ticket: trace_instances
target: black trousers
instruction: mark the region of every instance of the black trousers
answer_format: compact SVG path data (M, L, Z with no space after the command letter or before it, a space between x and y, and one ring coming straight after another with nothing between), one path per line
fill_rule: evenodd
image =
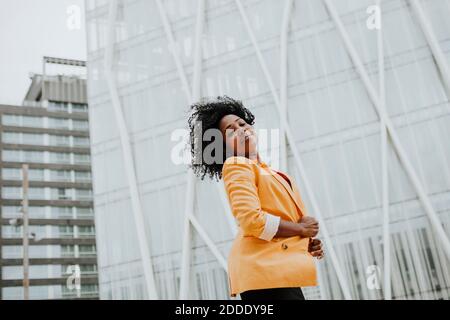
M300 287L283 287L281 288L270 288L266 289L250 290L239 293L242 300L305 300L304 296Z

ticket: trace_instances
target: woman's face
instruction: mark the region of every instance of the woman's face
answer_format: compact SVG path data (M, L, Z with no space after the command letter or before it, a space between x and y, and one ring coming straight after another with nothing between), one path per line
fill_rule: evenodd
M219 123L219 128L222 133L226 146L227 150L231 150L229 151L236 156L245 156L247 157L251 154L255 154L257 149L257 137L255 132L253 126L247 124L245 120L233 114L224 116Z

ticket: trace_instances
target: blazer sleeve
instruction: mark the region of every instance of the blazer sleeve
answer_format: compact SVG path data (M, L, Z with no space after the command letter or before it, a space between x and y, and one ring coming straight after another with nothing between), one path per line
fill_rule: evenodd
M255 171L256 165L251 163L245 158L238 161L229 160L229 157L223 166L222 172L222 176L230 205L233 215L237 221L242 231L244 236L253 236L264 240L269 241L274 237L278 230L280 222L280 217L271 214L262 210L258 193ZM242 157L232 157L235 158L244 158Z

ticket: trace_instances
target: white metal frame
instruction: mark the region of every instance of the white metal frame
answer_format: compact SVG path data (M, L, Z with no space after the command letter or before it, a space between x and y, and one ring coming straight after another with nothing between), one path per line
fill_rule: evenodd
M288 0L285 5L283 14L281 31L280 36L280 101L282 113L279 115L285 117L284 122L288 122L287 108L288 94L288 41L289 25L294 3L294 0ZM288 156L287 151L288 146L286 138L286 134L281 121L280 122L280 128L281 132L280 139L280 145L281 163L280 167L282 171L288 171L288 162L287 160ZM321 273L319 268L318 272L319 282L319 288L321 299L327 299L323 285L320 285Z
M308 195L315 214L321 226L321 232L325 240L325 245L338 278L338 280L345 298L349 300L351 296L348 284L340 265L327 228L322 215L302 162L297 146L289 124L285 116L283 116L283 111L282 106L266 64L261 52L245 11L240 0L235 0L248 34L255 50L256 55L263 72L276 105L281 124L292 152L293 152L295 163L299 171L301 177L304 182L305 188ZM283 25L287 22L283 21ZM287 31L286 27L283 31ZM287 14L285 18L289 17Z
M385 110L383 108L383 103L380 97L377 93L359 56L351 41L347 32L331 0L324 0L325 5L343 40L348 53L352 60L379 117L381 122L384 123L386 129L389 134L393 148L397 153L402 164L419 198L430 221L431 225L434 229L448 258L450 259L450 242L446 234L426 192L409 158L402 145L396 130Z
M287 105L288 87L287 85L288 81L287 77L288 57L287 49L288 45L288 37L290 17L292 10L293 0L288 0L285 5L283 14L281 31L280 36L280 101L281 111L280 116L285 118L284 122L287 122ZM281 153L280 169L283 171L287 171L287 144L285 130L280 119L280 128L281 132L280 137L280 155Z
M443 82L445 88L448 96L450 99L450 69L448 65L444 54L435 35L431 24L429 20L426 16L423 8L419 0L409 0L411 7L419 22L428 44L434 57Z
M388 161L387 157L388 145L388 133L383 119L380 120L381 146L380 144L381 152L382 194L383 228L383 256L384 258L383 265L384 300L391 300L392 296L391 287L391 279L390 248L390 230L389 207ZM385 88L385 68L384 51L383 36L382 32L383 28L381 0L377 0L376 4L378 5L380 24L380 28L377 32L378 66L378 79L380 99L383 110L386 110Z
M155 283L152 262L150 252L149 240L146 234L145 227L143 210L137 185L136 172L135 170L129 134L126 125L120 100L118 93L113 70L113 57L115 28L115 21L117 14L118 5L117 0L112 0L109 5L108 27L107 40L104 63L106 78L109 92L116 121L119 131L122 155L129 188L132 209L138 241L139 250L141 257L144 277L149 299L158 299Z
M208 247L216 258L223 269L227 272L227 263L220 251L208 235L194 215L194 206L196 177L190 170L187 175L187 191L185 201L185 213L183 243L182 255L179 300L188 299L190 278L190 269L191 263L190 259L191 247L191 224L205 242ZM175 41L171 27L164 7L161 0L156 1L167 39L171 48L172 55L176 65L177 72L184 89L189 105L200 98L201 90L202 38L203 28L205 16L205 0L198 0L196 24L193 82L193 91L191 93L189 84L180 59L175 49ZM224 203L224 194L218 189L222 199L222 203Z

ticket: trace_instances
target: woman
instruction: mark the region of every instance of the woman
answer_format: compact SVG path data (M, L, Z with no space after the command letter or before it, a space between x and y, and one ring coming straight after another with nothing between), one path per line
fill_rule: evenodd
M233 243L228 260L228 274L230 294L234 298L238 293L243 300L258 299L284 299L305 300L300 287L317 285L317 275L313 257L323 258L322 245L320 239L313 239L319 231L318 221L308 216L295 182L289 175L272 169L262 160L257 150L257 137L253 126L255 117L240 101L224 96L212 101L205 101L192 105L192 113L189 119L191 151L193 161L191 166L197 176L223 179L233 215L239 225L239 231ZM217 137L212 143L210 138L205 139L206 134ZM215 144L216 148L211 148L211 144Z

